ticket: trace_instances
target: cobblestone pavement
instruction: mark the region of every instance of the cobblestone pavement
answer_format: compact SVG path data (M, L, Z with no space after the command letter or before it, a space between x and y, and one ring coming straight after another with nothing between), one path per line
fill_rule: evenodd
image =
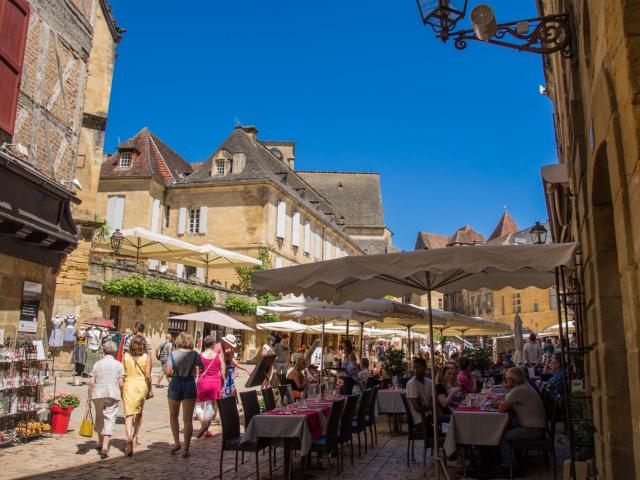
M126 444L121 410L114 434L109 459L101 461L95 449L96 440L78 436L78 430L83 414L83 408L76 409L72 415L69 433L46 438L0 450L0 479L64 479L103 480L151 479L155 480L187 478L197 480L218 478L220 443L219 427L215 427L213 438L193 439L190 459L183 459L178 455L170 455L171 438L166 397L167 388L155 389L155 397L145 405L140 437L141 445L136 448L133 458L124 455ZM360 480L401 478L408 479L426 478L420 462L406 468L406 436L389 436L386 419L379 420L379 445L360 459L356 459L353 467L345 459L345 470L339 477L332 468L330 477ZM256 479L254 456L249 455L245 464L235 473L232 453L225 453L224 479ZM527 478L546 480L551 479L545 462L533 460ZM58 388L77 394L85 402L87 386L75 387L68 383L69 379L58 379ZM261 479L268 476L268 456L259 456ZM273 477L282 478L282 450L278 449L279 456ZM326 472L312 470L311 474L318 479L326 478ZM449 472L452 479L462 478L454 468ZM416 458L421 459L421 449L416 446ZM247 376L241 376L237 384L243 385ZM196 431L200 423L195 421L194 426ZM298 458L295 462L296 467L300 464Z

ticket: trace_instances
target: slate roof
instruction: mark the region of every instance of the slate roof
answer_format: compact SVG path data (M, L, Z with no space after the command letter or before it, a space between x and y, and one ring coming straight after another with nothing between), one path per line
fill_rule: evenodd
M118 152L105 161L101 167L101 178L153 177L165 184L173 184L193 171L192 166L181 156L168 146L146 127L133 137L122 143L118 148ZM120 150L133 150L131 168L119 168Z
M484 243L484 236L477 232L469 225L465 225L457 230L451 237L447 246L460 245L472 245Z
M339 220L345 222L347 226L384 227L384 217L379 173L345 172L299 171L295 172L323 195L333 206Z
M520 231L519 227L517 225L511 215L506 211L502 215L500 220L489 237L487 242Z
M440 234L419 231L418 236L415 247L415 250L430 249L443 248L447 246L449 242L449 236Z

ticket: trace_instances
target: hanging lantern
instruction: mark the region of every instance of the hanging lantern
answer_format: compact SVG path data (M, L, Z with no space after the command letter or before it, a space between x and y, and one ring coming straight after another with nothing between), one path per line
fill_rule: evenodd
M434 31L439 34L439 36L444 42L448 38L450 33L455 29L457 22L465 16L467 7L468 0L417 0L418 7L423 24L431 26Z

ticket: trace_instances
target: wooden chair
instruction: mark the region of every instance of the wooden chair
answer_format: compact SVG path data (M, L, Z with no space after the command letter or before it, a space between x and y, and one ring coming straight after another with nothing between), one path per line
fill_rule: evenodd
M317 439L312 441L311 451L316 452L324 457L327 475L327 479L331 478L330 470L331 464L331 456L335 455L337 459L337 474L339 475L341 471L340 464L340 457L338 454L338 444L340 420L345 404L345 399L333 401L325 435Z
M269 461L270 479L272 476L272 472L270 444L268 441L260 439L256 442L250 442L243 443L240 431L240 420L235 397L231 396L217 400L218 409L220 416L222 429L222 433L220 457L220 478L222 478L223 470L223 459L225 451L235 451L235 470L237 473L238 465L238 452L254 452L256 464L256 478L259 480L259 460L258 453L264 449L269 448Z
M372 450L374 447L374 442L376 446L378 442L377 437L377 431L376 418L375 414L379 387L376 386L371 389L372 393L368 413L366 417L366 424L369 429L370 434L371 438L371 444Z
M347 397L340 424L338 442L341 453L341 460L343 463L344 453L344 449L347 444L350 446L350 460L352 466L354 462L354 450L352 434L353 432L353 428L352 421L356 413L356 408L361 394L355 394Z
M265 406L265 411L270 411L276 409L276 401L274 393L272 387L267 388L262 390L262 394Z
M285 385L279 385L278 389L283 407L291 404L295 401L292 390L291 385L287 384Z

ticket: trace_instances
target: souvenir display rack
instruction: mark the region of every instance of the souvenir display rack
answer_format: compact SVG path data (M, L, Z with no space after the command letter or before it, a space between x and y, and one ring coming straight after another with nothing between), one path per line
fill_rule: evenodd
M0 347L0 447L13 443L26 441L44 435L48 435L50 430L49 424L40 420L42 415L48 417L48 412L43 395L44 386L48 383L48 360L37 360L37 350L31 338L23 337L15 340L5 339L5 345Z

